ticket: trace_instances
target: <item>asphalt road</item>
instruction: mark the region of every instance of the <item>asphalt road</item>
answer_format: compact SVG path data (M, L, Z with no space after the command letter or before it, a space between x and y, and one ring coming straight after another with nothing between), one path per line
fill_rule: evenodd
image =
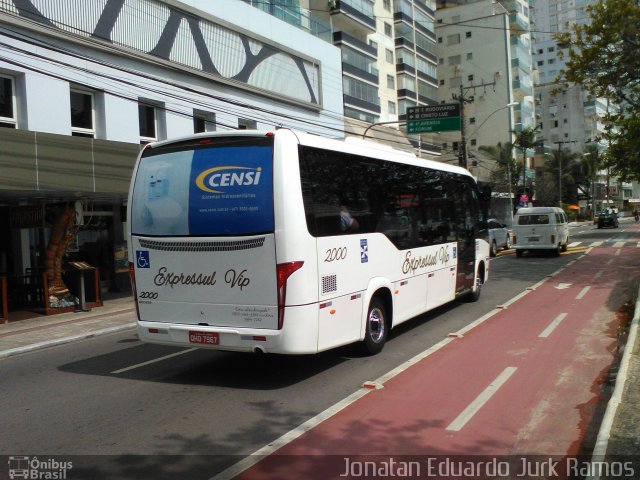
M183 474L192 470L206 478L267 444L358 390L364 382L374 380L505 302L573 260L594 242L626 242L635 251L640 236L622 224L619 230L597 230L590 225L572 230L572 245L568 252L558 257L539 255L517 258L510 252L502 252L492 261L490 281L484 286L481 299L475 303L453 303L405 324L394 330L382 353L373 357L362 356L355 347L346 347L313 356L259 356L198 350L185 350L139 343L133 331L100 337L5 359L0 364L3 394L0 398L0 455L111 455L107 460L132 469L141 468L140 459L133 461L127 456L171 456L175 465L185 464L179 471ZM156 462L157 479L169 470ZM206 456L207 462L202 461L184 455Z

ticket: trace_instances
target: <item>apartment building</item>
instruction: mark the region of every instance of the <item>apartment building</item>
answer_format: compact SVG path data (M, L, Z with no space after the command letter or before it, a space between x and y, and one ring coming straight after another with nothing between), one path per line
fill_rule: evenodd
M225 2L225 9L216 8L217 2L198 0L86 0L79 2L72 0L1 0L0 5L0 127L0 225L5 235L0 236L0 277L13 278L43 269L45 253L56 217L62 208L74 207L80 228L69 250L69 257L98 267L104 289L118 284L117 254L122 254L124 210L132 168L141 146L151 141L206 131L248 128L273 129L281 126L301 129L328 136L344 136L341 51L321 38L287 24L242 2Z
M437 103L437 61L435 25L435 0L290 0L286 2L267 0L244 0L250 4L300 28L313 33L340 48L342 59L342 83L346 134L376 139L392 146L431 156L439 154L440 146L418 136L408 137L403 133L407 107ZM327 39L326 30L331 32Z
M439 63L438 69L439 99L440 103L460 103L463 108L463 135L452 133L443 135L443 160L454 162L466 158L467 167L481 180L489 181L496 164L479 150L479 146L494 146L499 142L503 144L513 141L513 132L535 125L532 75L528 1L500 2L489 0L439 1L436 17L436 26Z
M608 144L602 139L606 126L603 119L607 112L618 108L605 99L592 97L578 85L572 85L559 92L557 78L564 66L563 59L558 55L562 47L555 41L555 34L569 29L573 24L584 24L589 22L587 7L596 3L598 0L536 0L534 11L537 32L533 42L534 64L538 74L535 99L538 123L547 148L565 148L581 154L587 144L597 144L601 150L606 150ZM628 183L621 183L604 169L599 176L595 190L595 204L593 208L598 211L610 204L622 210L632 197L632 185ZM587 199L581 202L582 211L587 209Z

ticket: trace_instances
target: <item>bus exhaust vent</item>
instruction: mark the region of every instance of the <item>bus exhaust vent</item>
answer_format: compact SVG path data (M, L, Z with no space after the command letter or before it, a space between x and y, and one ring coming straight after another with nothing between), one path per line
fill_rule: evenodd
M322 277L322 294L324 294L337 291L337 276L335 275L330 275Z
M170 241L166 242L153 240L140 239L140 243L141 247L153 250L184 252L210 252L233 251L247 250L262 247L266 237L261 237L257 239L229 241L200 241L196 242L186 241Z

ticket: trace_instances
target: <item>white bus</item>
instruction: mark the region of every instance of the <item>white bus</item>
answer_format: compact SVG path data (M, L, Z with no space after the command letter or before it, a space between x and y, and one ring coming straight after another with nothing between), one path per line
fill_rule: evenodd
M147 145L141 152L134 170L128 201L129 263L137 309L139 339L150 343L266 353L309 354L360 341L371 355L382 350L390 329L420 314L462 296L476 300L489 271L489 251L476 182L466 169L426 160L375 143L330 139L279 128L273 132L246 131L201 134Z

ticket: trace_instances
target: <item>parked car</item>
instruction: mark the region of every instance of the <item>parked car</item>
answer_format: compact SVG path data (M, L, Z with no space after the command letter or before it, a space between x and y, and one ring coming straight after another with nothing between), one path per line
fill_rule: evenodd
M597 222L597 227L598 229L606 227L618 228L619 226L618 217L616 213L603 212L599 214Z
M558 255L562 252L567 250L569 239L569 232L566 214L559 207L532 207L519 209L514 220L513 231L513 241L517 257L521 257L526 250L549 250Z
M490 251L490 256L496 256L499 249L511 249L511 232L506 225L494 219L489 219L487 223L489 235Z

